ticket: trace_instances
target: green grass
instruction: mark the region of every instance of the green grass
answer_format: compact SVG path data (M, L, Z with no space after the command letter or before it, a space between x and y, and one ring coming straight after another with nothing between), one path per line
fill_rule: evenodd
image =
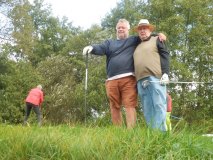
M50 160L48 159L57 160L125 160L199 160L209 160L213 159L213 137L204 137L198 132L188 131L187 128L180 129L171 133L163 134L155 131L151 131L145 128L137 127L131 130L128 130L124 127L118 128L111 126L106 127L84 126L46 126L40 127L33 126L29 127L5 125L0 125L0 159L3 160Z

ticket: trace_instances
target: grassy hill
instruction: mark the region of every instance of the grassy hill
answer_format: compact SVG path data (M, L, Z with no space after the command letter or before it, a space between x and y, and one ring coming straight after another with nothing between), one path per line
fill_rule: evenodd
M41 160L45 159L58 160L138 160L202 160L213 159L213 137L207 137L203 136L197 131L188 130L187 127L180 129L174 129L175 131L168 133L160 133L156 131L151 131L145 128L137 127L131 130L128 130L124 127L119 128L111 126L106 127L84 126L79 125L75 126L64 125L62 126L45 126L41 127L33 126L29 127L6 125L0 125L0 160L26 160L30 159Z

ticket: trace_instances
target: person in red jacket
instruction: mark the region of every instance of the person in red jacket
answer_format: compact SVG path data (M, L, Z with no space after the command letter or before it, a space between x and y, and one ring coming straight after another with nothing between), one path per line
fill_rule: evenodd
M171 131L172 127L171 126L171 122L170 118L172 110L172 99L170 93L170 91L167 91L167 105L166 120L167 130L170 131Z
M31 89L26 99L25 98L26 106L26 112L24 120L24 125L28 124L27 121L29 117L31 110L33 109L36 114L39 127L40 125L41 127L41 105L44 99L42 88L42 87L43 86L39 85L35 88Z

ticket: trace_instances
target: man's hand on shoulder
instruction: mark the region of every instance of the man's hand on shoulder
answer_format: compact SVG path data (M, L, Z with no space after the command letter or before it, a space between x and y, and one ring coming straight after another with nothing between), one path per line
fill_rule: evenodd
M159 33L158 36L160 41L163 42L161 41L166 41L167 38L165 34L161 33Z

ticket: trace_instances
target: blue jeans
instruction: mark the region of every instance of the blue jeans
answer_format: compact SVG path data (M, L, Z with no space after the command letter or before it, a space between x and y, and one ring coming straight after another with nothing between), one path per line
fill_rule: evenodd
M166 94L166 85L161 85L160 83L152 82L149 81L159 81L161 80L153 76L152 76L139 80L137 83L138 92L143 109L144 116L148 127L155 129L158 129L162 131L166 131L167 130L166 123L166 111L167 107Z

